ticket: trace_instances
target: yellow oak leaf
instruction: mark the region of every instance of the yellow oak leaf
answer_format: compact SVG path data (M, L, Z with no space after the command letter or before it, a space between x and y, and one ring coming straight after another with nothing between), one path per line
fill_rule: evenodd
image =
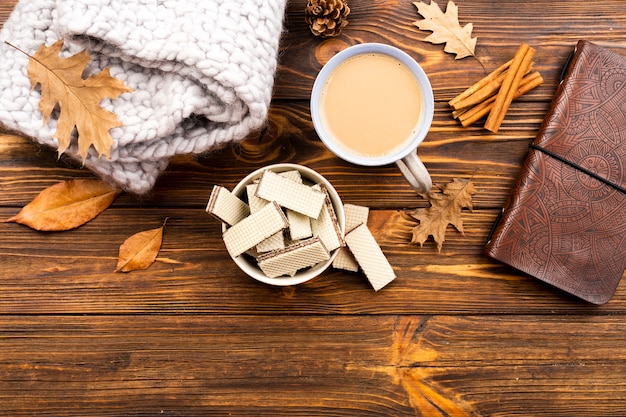
M123 81L112 77L108 68L101 71L87 78L83 78L83 73L91 57L84 51L63 59L59 55L63 46L63 41L59 40L51 46L42 45L30 59L27 72L32 88L41 85L41 97L39 106L45 125L49 120L57 104L60 109L55 136L59 143L58 150L59 154L63 153L70 145L73 129L77 128L78 140L78 153L84 160L88 153L90 146L93 145L98 154L109 157L113 141L109 130L122 125L116 115L100 106L101 101L106 98L115 99L122 93L132 91Z
M430 4L419 2L412 3L417 7L419 13L424 19L414 22L415 26L422 30L434 32L423 40L435 44L440 44L445 43L444 52L456 54L455 59L459 59L469 56L475 56L474 52L477 41L477 38L472 38L471 33L473 26L470 22L462 28L458 20L458 8L452 0L448 1L445 15L434 0L431 0Z
M112 187L103 181L94 179L75 179L58 183L47 188L41 192L15 216L5 221L19 223L40 231L63 231L73 229L86 223L94 218L112 204L116 197L120 194L121 190Z
M156 259L161 247L163 235L166 219L161 227L136 233L125 240L119 249L119 253L117 266L115 272L128 272L146 269L152 265Z
M476 189L471 181L467 179L461 179L455 178L453 182L449 183L439 192L430 191L424 197L431 203L431 207L418 209L410 213L411 216L419 221L419 224L413 228L411 244L421 244L421 247L431 234L437 244L438 251L441 251L445 237L447 227L450 223L460 232L464 234L463 224L461 216L461 212L463 208L473 209L472 202L472 195L476 193Z

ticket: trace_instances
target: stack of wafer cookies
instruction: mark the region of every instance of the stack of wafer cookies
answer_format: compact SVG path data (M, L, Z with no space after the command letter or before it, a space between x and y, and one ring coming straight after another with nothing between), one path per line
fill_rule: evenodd
M329 194L324 185L305 183L298 170L278 172L266 168L258 178L245 186L242 199L221 186L214 186L206 208L207 212L224 224L223 239L227 250L234 259L243 256L253 260L267 278L292 277L301 271L331 260L334 255L333 267L355 272L363 271L376 292L394 279L396 275L366 225L369 208L347 204L342 207L346 213L345 232L341 225Z
M328 193L322 184L305 184L298 170L277 173L266 169L257 180L245 186L247 203L220 186L214 186L206 211L228 226L223 234L223 240L231 257L249 256L255 259L258 266L267 277L293 276L299 271L330 259L333 251L345 245L342 230Z

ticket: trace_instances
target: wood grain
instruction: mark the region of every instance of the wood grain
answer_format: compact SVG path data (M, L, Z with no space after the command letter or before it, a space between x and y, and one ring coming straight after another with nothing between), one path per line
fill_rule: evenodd
M5 222L46 187L66 179L93 177L81 164L5 129L0 134L0 416L146 416L150 415L321 416L618 416L626 415L625 283L607 305L591 306L483 256L482 250L557 87L562 65L578 39L587 39L626 55L626 18L622 1L473 0L457 2L461 24L473 22L477 59L454 60L441 46L422 41L428 34L411 23L419 18L411 0L351 1L350 23L340 37L325 40L312 37L304 21L305 0L288 1L272 104L267 125L244 140L202 155L176 157L148 195L121 194L109 209L84 226L70 232L44 233ZM473 211L463 210L464 235L449 227L441 254L431 239L422 247L409 244L415 222L408 213L429 204L411 190L394 165L367 169L343 162L330 153L319 140L310 121L309 96L316 75L326 61L341 49L365 41L396 45L414 57L427 72L435 93L435 116L430 132L418 151L437 185L469 177L477 188ZM331 181L345 202L371 207L369 225L399 278L376 294L361 274L329 270L311 282L295 287L271 287L254 281L236 268L223 246L218 222L203 211L214 183L231 188L251 170L273 162L297 162L317 170ZM512 56L522 41L536 48L535 62L546 83L513 103L497 135L476 126L463 128L452 118L446 102ZM167 216L163 245L156 262L148 270L115 274L119 245L133 233L159 227ZM6 20L18 1L0 2L0 24Z
M395 166L364 168L352 165L337 158L316 137L310 118L308 103L281 103L272 106L266 130L239 143L229 145L202 156L178 158L159 179L154 189L147 196L122 198L118 204L136 206L140 204L164 204L199 208L204 206L214 183L231 188L248 173L264 165L285 161L307 165L324 175L335 187L345 201L377 208L411 208L426 204L408 185ZM460 131L446 110L440 109L430 133L420 147L419 153L432 175L434 184L444 184L456 177L471 178L480 191L475 197L475 207L480 208L501 207L512 185L529 144L541 122L540 112L529 116L512 131L506 131L497 139L478 136L478 127ZM64 158L59 161L55 153L31 144L28 140L13 136L1 136L7 152L0 153L0 166L6 166L5 174L0 177L0 187L10 192L0 195L0 205L22 206L32 199L41 189L59 180L90 175L78 165ZM511 112L511 117L523 109L518 106Z
M362 275L334 270L327 271L314 281L294 288L270 287L256 282L235 267L223 245L219 223L202 210L173 208L108 209L87 225L69 233L40 233L19 225L0 223L0 231L4 238L0 244L0 277L0 310L13 314L92 314L194 311L205 313L255 314L261 311L270 314L294 313L301 314L474 314L487 313L518 314L521 303L526 313L579 312L623 312L626 299L621 286L611 303L601 307L591 307L484 257L482 251L490 227L498 212L477 210L464 214L465 237L449 226L442 252L438 253L434 242L430 240L422 247L409 244L411 228L417 224L403 211L376 210L371 213L368 224L396 272L398 279L381 293L373 292ZM167 216L168 221L165 229L162 248L156 263L147 272L115 273L119 245L132 234L160 226Z
M73 316L46 317L0 316L0 338L4 347L3 365L0 369L0 400L7 415L36 415L43 409L51 415L231 415L398 416L557 415L586 416L602 411L602 415L620 415L620 401L626 394L619 372L626 358L623 351L613 349L623 342L624 322L616 317L472 316L397 316L335 317L330 328L328 318L309 316L292 317L173 315L160 314L140 317L140 326L136 316L110 316L103 318Z

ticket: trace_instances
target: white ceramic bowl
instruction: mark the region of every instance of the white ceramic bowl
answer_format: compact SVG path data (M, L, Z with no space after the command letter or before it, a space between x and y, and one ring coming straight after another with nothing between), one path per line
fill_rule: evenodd
M334 208L339 224L341 232L345 233L345 214L342 202L334 187L321 175L315 171L305 166L295 164L283 163L267 166L259 169L249 174L236 185L231 193L246 201L246 186L261 177L262 173L266 170L270 170L277 173L295 170L299 171L304 181L312 185L318 183L322 184L327 190ZM265 275L258 266L253 258L245 254L232 258L236 265L243 271L251 277L261 282L272 285L281 286L297 285L310 280L318 276L329 267L336 256L338 250L334 250L331 254L330 259L324 262L319 263L315 266L298 271L293 277L289 276L270 278ZM222 225L222 231L227 230L227 225Z

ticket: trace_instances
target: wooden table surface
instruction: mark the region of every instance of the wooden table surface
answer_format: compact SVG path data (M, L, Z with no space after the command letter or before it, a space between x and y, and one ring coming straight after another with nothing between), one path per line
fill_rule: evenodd
M177 158L147 196L121 195L110 208L86 225L70 232L42 233L14 223L0 223L0 414L15 416L99 415L358 416L626 416L626 285L620 285L612 301L600 307L587 304L485 257L482 252L489 230L509 192L556 89L561 67L578 39L588 39L626 56L626 17L623 0L588 1L492 0L458 1L460 22L474 24L478 59L458 59L422 39L429 35L411 24L420 17L411 1L351 1L350 23L341 36L327 41L312 37L303 19L304 0L293 0L288 3L274 95L267 128L242 142L202 156ZM322 145L311 124L308 101L314 79L324 62L341 49L361 42L382 42L400 47L421 63L433 86L436 103L433 125L419 152L437 185L469 177L477 187L473 211L463 210L464 236L449 226L441 253L431 239L422 247L409 244L414 222L406 212L429 204L410 189L395 166L364 169L339 160ZM256 282L237 269L222 244L219 223L203 211L214 183L231 188L248 172L277 161L304 164L322 173L333 183L344 202L371 207L370 227L397 274L397 280L376 294L362 275L330 270L309 283L293 287L274 287ZM536 48L536 65L546 83L514 103L498 134L476 127L462 128L451 117L447 101L512 56L523 41ZM0 135L0 220L10 218L47 186L66 179L92 177L87 170L28 140L5 132ZM160 258L147 271L114 273L119 245L133 233L159 226L168 217ZM0 21L5 21L17 0L4 0L0 5Z

